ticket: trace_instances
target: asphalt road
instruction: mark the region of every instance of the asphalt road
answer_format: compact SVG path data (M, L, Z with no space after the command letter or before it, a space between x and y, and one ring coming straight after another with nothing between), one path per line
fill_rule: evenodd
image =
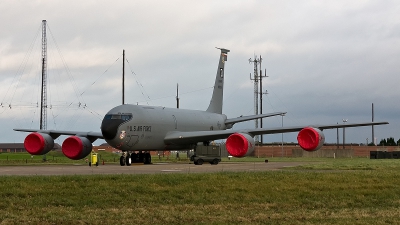
M129 166L109 165L100 165L97 167L90 167L87 165L58 165L36 166L0 166L0 176L29 175L80 175L103 174L149 174L172 173L205 173L214 172L233 171L252 172L256 171L279 170L283 168L297 166L306 163L296 162L271 162L267 163L261 162L251 162L247 163L222 163L215 165L205 164L201 165L174 163L156 163L149 165L145 165L141 164Z

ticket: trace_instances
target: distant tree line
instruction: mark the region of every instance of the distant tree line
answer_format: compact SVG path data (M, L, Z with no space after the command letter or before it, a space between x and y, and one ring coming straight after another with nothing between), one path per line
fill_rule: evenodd
M394 138L392 137L384 139L383 140L382 138L379 144L377 145L380 146L400 146L400 139L396 142Z

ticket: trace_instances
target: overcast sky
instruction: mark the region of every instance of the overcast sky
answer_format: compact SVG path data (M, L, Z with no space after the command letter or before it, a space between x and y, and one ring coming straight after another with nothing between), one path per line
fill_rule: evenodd
M269 95L264 95L263 112L285 111L284 126L342 123L342 119L348 119L348 123L371 122L371 103L375 105L375 121L388 121L390 125L375 127L375 135L378 140L389 137L400 138L400 106L398 102L400 98L400 3L396 1L233 1L53 1L5 1L0 5L0 87L1 115L0 142L23 142L26 133L13 132L12 128L39 128L40 108L35 106L40 101L41 21L47 19L48 61L48 105L48 129L88 131L100 131L101 119L108 110L121 103L122 49L126 51L126 103L175 107L176 84L179 83L180 103L181 108L205 110L210 100L219 57L218 47L230 49L225 71L224 112L228 117L253 114L253 82L248 78L254 66L247 60L262 55L262 70L266 69L268 77L262 81ZM367 137L371 142L371 127L346 129L346 142L365 143ZM281 117L264 119L264 126L282 126ZM326 142L336 143L336 130L325 130ZM281 134L265 136L264 141L281 141ZM254 128L254 122L235 124L234 128ZM296 142L296 134L284 134L284 141Z

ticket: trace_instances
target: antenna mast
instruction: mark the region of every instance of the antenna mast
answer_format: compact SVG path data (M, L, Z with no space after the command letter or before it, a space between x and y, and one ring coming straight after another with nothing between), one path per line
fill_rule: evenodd
M262 95L268 93L263 93L262 88L262 79L263 77L267 77L266 74L266 70L264 75L262 75L261 65L262 59L261 54L258 59L256 55L254 60L253 61L250 57L249 62L250 63L254 63L254 71L253 78L252 78L250 73L250 80L254 80L254 114L258 116L258 112L263 113L262 108ZM255 142L261 144L263 143L263 135L257 135L255 137ZM255 128L259 128L259 122L257 118L255 121ZM263 127L262 117L260 120L260 128L264 128ZM260 65L260 71L258 74L258 65ZM259 136L261 137L261 140L259 140Z
M42 76L41 97L41 109L40 126L40 130L46 130L47 128L47 76L47 49L46 28L46 20L42 20L42 58L41 62L42 66Z
M259 60L260 68L259 80L260 82L260 89L259 93L260 99L260 114L263 114L263 96L262 98L263 94L267 94L268 94L267 91L264 93L263 91L262 78L264 77L268 77L265 68L265 72L263 76L261 67L262 59L261 54ZM260 128L263 128L263 118L260 118ZM261 139L260 141L262 145L263 143L263 135L260 135Z
M374 131L374 127L372 124L372 143L376 144L375 141ZM374 105L372 102L372 122L374 122Z
M179 108L179 91L178 93L179 90L178 89L179 87L177 82L177 87L176 98L177 104L177 108Z
M254 82L254 114L257 115L258 115L258 95L259 97L258 84L259 79L258 70L258 65L260 62L256 55L254 60L253 61L250 57L249 62L250 63L254 63L254 71L253 78L252 78L250 73L250 80L253 80ZM255 142L256 144L259 143L259 135L256 135L255 138ZM258 119L255 120L255 128L258 128Z
M122 77L122 104L124 105L125 89L124 90L125 82L124 84L125 78L125 50L123 50L123 62Z
M46 28L46 20L42 20L42 57L41 61L42 67L42 75L41 96L41 106L40 125L40 130L46 130L47 128L47 49ZM46 156L44 153L43 157L43 161L46 161Z

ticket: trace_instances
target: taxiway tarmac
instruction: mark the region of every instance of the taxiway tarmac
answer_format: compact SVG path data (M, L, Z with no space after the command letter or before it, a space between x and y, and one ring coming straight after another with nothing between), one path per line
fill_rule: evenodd
M256 171L279 170L287 167L291 167L306 164L299 162L271 162L267 163L259 162L250 162L246 163L221 163L217 165L204 164L200 165L176 163L156 163L149 165L145 165L141 164L128 166L111 165L100 165L97 167L90 167L87 165L82 164L70 165L57 165L35 166L0 166L0 176L9 176L20 175L24 176L35 175L80 175L103 174L142 174L177 173L200 173L223 172L229 171L234 172L252 172Z

